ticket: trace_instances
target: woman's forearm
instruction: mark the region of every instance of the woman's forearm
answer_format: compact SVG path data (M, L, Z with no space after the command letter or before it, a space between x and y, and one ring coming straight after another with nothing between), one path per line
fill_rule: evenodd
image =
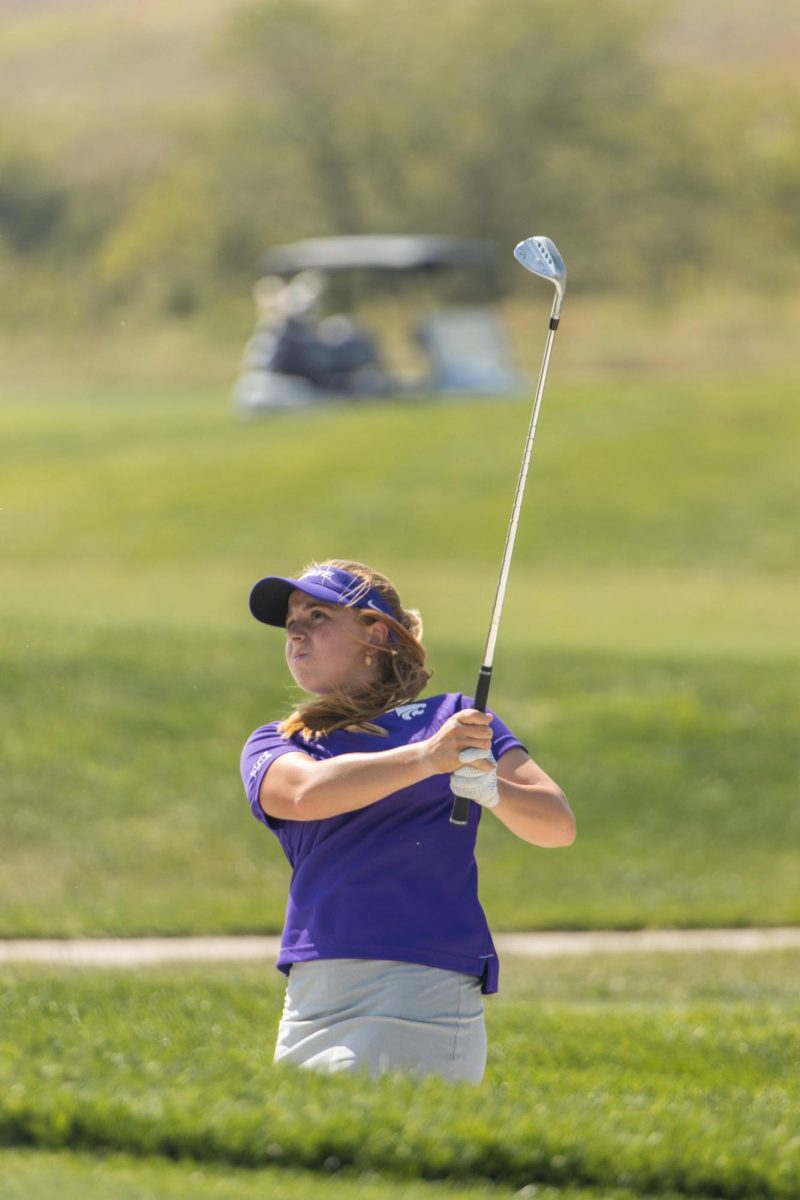
M498 777L499 803L490 811L517 836L529 843L542 847L551 848L569 845L574 841L576 833L575 818L563 792L553 783L522 784Z
M301 750L281 755L269 768L263 778L259 793L259 803L267 815L280 819L305 821L320 820L364 808L392 793L439 774L448 775L461 765L460 754L466 750L481 750L484 756L489 753L492 741L491 715L470 708L456 713L427 739L382 751L348 754L317 760Z
M302 753L284 755L276 761L264 777L259 796L261 807L273 817L303 821L319 820L364 808L394 792L422 781L433 773L422 743L369 753L353 753L317 761Z

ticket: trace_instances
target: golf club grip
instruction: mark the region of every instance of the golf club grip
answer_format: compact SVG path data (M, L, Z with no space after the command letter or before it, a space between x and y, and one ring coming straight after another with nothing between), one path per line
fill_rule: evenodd
M482 712L486 711L492 668L484 665L480 669L474 701L474 708ZM466 797L454 796L450 819L451 824L462 827L467 826L470 802Z

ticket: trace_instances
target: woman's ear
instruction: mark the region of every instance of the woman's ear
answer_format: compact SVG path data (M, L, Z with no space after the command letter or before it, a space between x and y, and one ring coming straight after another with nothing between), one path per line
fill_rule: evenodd
M370 623L367 630L367 640L371 645L378 646L384 645L388 639L389 631L388 625L380 620L377 620Z

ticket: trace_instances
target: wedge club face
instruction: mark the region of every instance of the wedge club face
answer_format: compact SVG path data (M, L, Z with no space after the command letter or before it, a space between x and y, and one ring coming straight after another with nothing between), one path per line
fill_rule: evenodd
M556 288L556 298L553 308L553 317L558 319L566 288L567 269L557 248L551 239L541 235L531 237L521 242L515 247L514 256L525 268L534 274L550 280Z

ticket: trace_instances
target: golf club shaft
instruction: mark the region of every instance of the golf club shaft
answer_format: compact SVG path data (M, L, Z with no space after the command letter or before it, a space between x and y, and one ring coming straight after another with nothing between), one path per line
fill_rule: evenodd
M552 313L538 381L532 413L515 493L503 554L500 572L483 660L475 693L475 708L482 712L486 711L496 643L524 494L538 422L542 399L546 382L555 334L558 328L559 318ZM467 824L470 800L455 795L450 818L452 824L462 826Z

